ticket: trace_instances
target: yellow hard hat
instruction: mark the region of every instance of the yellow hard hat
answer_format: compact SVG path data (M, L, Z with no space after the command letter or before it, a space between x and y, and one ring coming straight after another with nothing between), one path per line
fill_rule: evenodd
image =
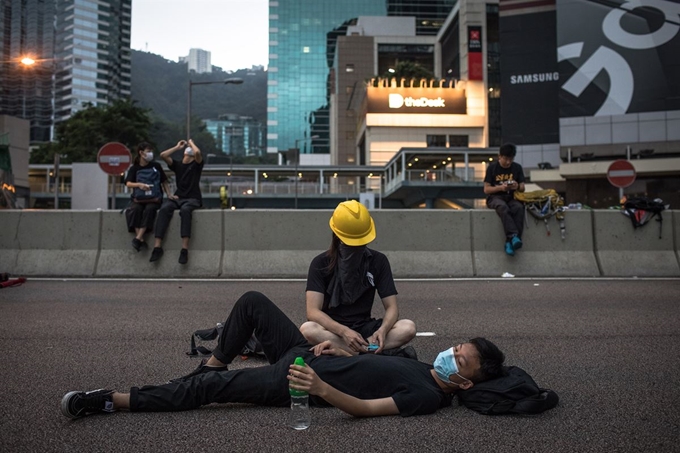
M351 246L360 246L368 244L375 239L376 235L374 223L367 208L362 204L355 200L350 200L339 204L335 210L329 222L330 228L339 238L345 244Z

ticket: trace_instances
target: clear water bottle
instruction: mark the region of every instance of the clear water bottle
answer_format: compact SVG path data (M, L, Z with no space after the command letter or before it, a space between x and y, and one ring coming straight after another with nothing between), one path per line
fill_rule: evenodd
M289 387L289 390L291 402L291 409L289 421L289 425L294 429L299 430L303 430L309 428L311 421L309 406L309 397L307 392L293 389ZM302 357L297 357L294 362L295 365L306 366Z

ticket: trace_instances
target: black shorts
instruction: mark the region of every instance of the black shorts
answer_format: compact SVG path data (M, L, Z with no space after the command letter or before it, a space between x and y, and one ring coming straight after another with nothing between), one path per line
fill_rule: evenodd
M381 319L370 318L370 319L359 321L349 326L353 330L357 332L365 339L369 338L374 333L381 327L383 320Z

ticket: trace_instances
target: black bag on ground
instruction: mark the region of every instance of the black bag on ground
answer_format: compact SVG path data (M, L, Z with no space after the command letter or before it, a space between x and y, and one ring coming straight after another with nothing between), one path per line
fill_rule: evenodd
M224 327L222 323L218 323L214 328L198 330L193 333L190 340L191 350L185 354L190 356L205 355L212 355L212 350L200 345L196 346L196 341L209 341L217 339L221 333ZM243 356L253 356L257 355L265 357L264 356L263 348L253 333L240 353Z
M556 407L559 401L559 397L554 391L539 387L536 383L523 369L513 366L505 367L506 375L495 379L475 384L471 389L458 391L459 404L486 415L516 414L527 415L534 415Z

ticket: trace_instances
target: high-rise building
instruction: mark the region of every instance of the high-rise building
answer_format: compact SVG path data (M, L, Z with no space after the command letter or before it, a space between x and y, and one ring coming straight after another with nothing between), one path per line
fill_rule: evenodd
M116 99L130 96L131 53L130 48L131 0L12 0L4 1L0 13L0 55L3 62L0 68L1 87L0 108L2 113L31 120L31 143L52 140L54 124L67 119L86 104L105 105ZM18 60L27 55L36 60L32 66L21 65Z
M255 156L262 155L265 139L265 127L260 121L250 117L241 116L233 114L222 115L216 120L212 119L204 121L207 131L214 137L216 145L224 154L232 156Z
M333 61L333 51L337 37L344 34L348 25L359 16L416 16L416 33L435 35L457 0L279 0L270 2L270 50L268 76L268 93L267 152L275 153L292 148L298 143L302 153L330 153L329 121L330 71Z
M46 2L38 0L3 0L0 10L0 114L23 118L30 120L30 142L48 141L53 120L52 89L52 81L55 31L54 30L55 2ZM36 63L30 65L20 62L25 57L31 57Z
M55 123L65 120L88 103L95 105L106 105L111 101L130 96L131 49L130 45L131 11L131 0L62 0L57 2L56 29L57 33L55 62L56 66L55 113Z
M188 72L203 73L212 73L211 52L195 48L189 50L189 55L185 57L180 57L179 61L188 63Z

